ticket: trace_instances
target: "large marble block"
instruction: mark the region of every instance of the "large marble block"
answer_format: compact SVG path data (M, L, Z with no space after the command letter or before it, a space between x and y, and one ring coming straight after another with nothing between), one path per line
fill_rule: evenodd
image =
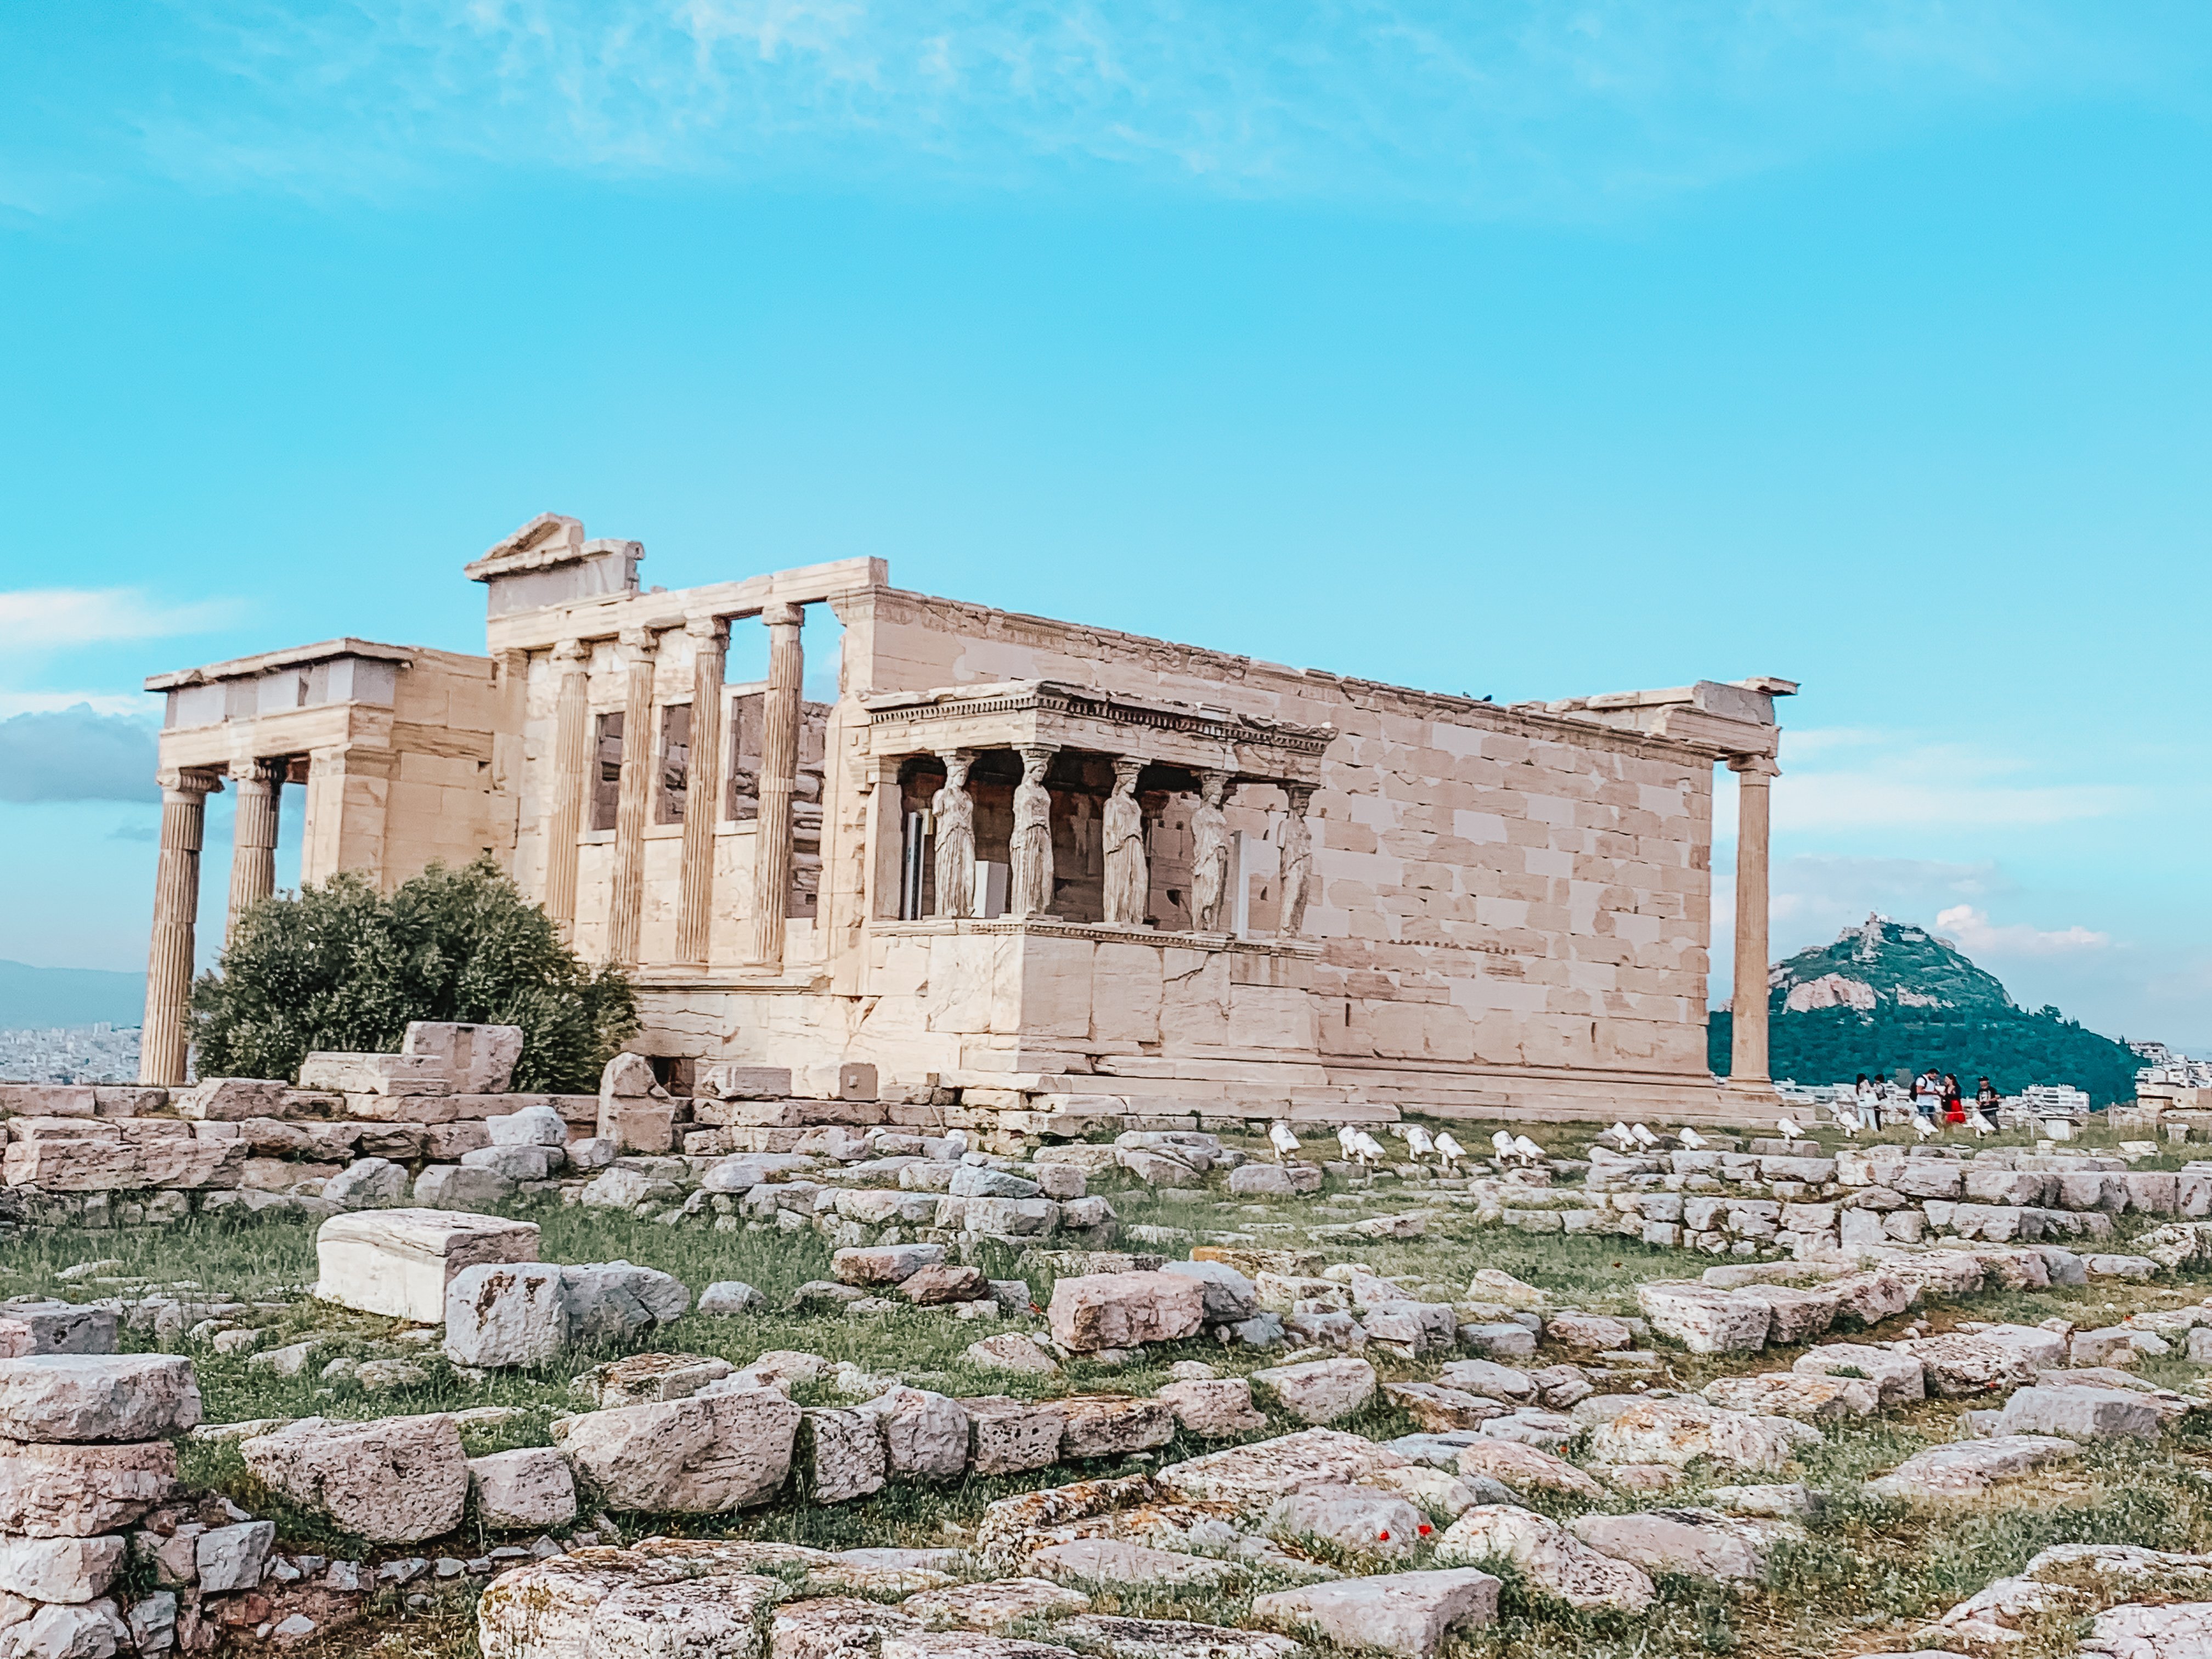
M478 1265L530 1262L538 1259L539 1230L535 1224L461 1212L404 1208L348 1213L326 1221L318 1233L319 1297L343 1306L434 1326L445 1320L447 1285L465 1268Z
M408 1024L402 1043L403 1054L433 1058L449 1077L455 1093L490 1094L507 1091L523 1045L522 1028L513 1025L419 1021Z

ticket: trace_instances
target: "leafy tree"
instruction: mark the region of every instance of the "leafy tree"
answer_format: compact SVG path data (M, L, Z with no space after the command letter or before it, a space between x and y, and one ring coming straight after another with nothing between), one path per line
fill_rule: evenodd
M386 896L351 872L259 902L238 919L216 970L202 976L192 990L192 1022L198 1074L294 1079L309 1051L393 1052L399 1048L407 1023L416 1019L520 1025L525 1039L512 1085L520 1091L591 1092L605 1062L638 1025L634 988L615 966L592 969L559 940L550 918L522 896L488 856L457 870L435 863Z

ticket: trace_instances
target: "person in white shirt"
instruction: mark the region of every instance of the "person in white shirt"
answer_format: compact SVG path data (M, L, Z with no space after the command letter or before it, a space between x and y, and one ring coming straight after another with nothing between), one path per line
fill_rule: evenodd
M1936 1073L1931 1069L1916 1078L1913 1091L1913 1103L1916 1112L1923 1117L1932 1120L1938 1115L1941 1104L1941 1082Z

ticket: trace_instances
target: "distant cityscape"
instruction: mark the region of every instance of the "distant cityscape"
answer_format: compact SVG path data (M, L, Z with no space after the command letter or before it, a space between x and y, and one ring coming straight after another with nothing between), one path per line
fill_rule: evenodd
M140 1028L102 1023L80 1026L0 1030L0 1081L76 1084L131 1083L138 1077ZM2145 1041L2128 1044L2145 1063L2137 1072L2137 1083L2185 1088L2212 1088L2212 1062L2193 1059L2155 1041ZM1849 1092L1849 1085L1802 1086L1791 1079L1778 1084L1784 1098L1800 1105L1820 1103ZM2071 1096L2075 1091L2061 1085L2051 1092Z
M140 1032L137 1026L119 1026L103 1022L81 1026L0 1030L0 1081L72 1084L131 1083L138 1078Z
M2138 1084L2158 1084L2186 1088L2212 1087L2212 1062L2195 1060L2174 1051L2160 1042L2131 1042L2127 1045L2147 1063L2136 1072Z

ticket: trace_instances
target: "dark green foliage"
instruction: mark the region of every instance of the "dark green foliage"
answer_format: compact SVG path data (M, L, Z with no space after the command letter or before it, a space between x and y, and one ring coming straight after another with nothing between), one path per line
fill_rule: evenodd
M520 1091L592 1092L605 1061L637 1027L635 990L614 966L590 969L559 940L550 920L485 858L458 870L434 864L386 896L354 873L260 902L240 919L216 969L194 986L191 1016L198 1075L294 1079L309 1051L396 1052L410 1020L459 1021L520 1025L525 1042L511 1086Z
M1778 966L1770 992L1770 1074L1809 1085L1849 1082L1856 1075L1934 1069L1957 1075L1969 1094L1984 1074L2004 1094L2015 1094L2031 1084L2069 1084L2086 1091L2098 1106L2134 1098L2138 1058L2124 1044L2091 1032L2049 1006L2032 1012L2014 1004L2000 981L1939 938L1910 925L1874 919L1825 947L1802 951ZM1784 1003L1791 988L1833 975L1873 993L1871 1010L1840 1005L1787 1012ZM1732 1017L1717 1012L1709 1018L1709 1064L1719 1076L1729 1073Z

